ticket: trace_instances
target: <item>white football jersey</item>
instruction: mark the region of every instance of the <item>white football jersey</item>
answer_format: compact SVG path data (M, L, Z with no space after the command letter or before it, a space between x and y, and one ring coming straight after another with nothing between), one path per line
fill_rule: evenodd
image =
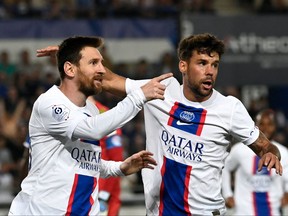
M11 215L96 215L99 213L98 192L98 181L99 177L108 177L112 175L123 175L120 169L121 162L114 162L101 160L101 148L99 142L100 138L110 133L130 120L140 111L145 99L143 92L139 89L129 95L114 108L100 115L95 105L88 100L84 107L79 107L74 104L59 90L57 86L54 86L39 97L34 104L29 124L29 133L31 140L30 152L31 156L30 159L31 167L27 176L23 181L21 185L21 190L12 203L9 213Z
M219 215L225 213L225 207L224 200L221 194L221 178L224 161L227 156L227 148L232 140L241 141L248 145L254 142L259 137L259 130L255 125L244 106L239 100L231 96L225 97L214 89L212 95L207 101L201 102L192 102L186 99L183 94L183 88L174 77L163 81L167 87L165 91L165 100L155 100L148 102L144 105L145 128L147 137L146 144L146 148L153 153L158 165L154 170L143 169L142 174L145 196L147 215ZM135 87L143 84L143 82L128 80L126 82L127 93Z
M233 146L230 153L225 162L225 166L223 170L223 195L225 198L234 196L235 206L234 211L235 215L247 215L264 216L281 215L280 211L281 205L281 199L285 191L287 192L288 175L287 177L288 150L279 143L272 141L278 148L281 154L281 160L284 171L283 176L277 175L274 169L268 171L265 166L259 173L258 168L259 157L249 148L241 143L238 143ZM230 172L235 170L234 194L232 190Z

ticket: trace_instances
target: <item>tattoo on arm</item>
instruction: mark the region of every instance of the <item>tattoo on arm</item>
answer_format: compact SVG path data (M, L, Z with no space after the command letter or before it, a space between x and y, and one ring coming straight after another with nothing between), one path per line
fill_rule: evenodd
M280 154L278 148L269 141L264 134L260 131L259 137L257 139L254 143L249 146L259 157L261 157L266 153L270 152L278 157L280 161Z

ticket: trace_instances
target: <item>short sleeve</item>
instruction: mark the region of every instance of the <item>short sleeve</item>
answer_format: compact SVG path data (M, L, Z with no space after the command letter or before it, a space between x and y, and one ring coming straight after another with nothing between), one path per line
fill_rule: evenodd
M244 106L240 100L236 99L236 102L234 107L230 124L231 126L231 133L234 138L235 138L236 142L241 142L246 145L249 145L256 141L256 140L259 136L259 129L255 124L255 123L250 116L247 110Z

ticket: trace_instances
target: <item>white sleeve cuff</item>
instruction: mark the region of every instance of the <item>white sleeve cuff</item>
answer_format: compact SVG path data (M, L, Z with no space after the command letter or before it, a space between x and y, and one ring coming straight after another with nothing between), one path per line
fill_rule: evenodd
M135 80L127 78L126 77L125 88L127 94L128 94L134 91L134 90L139 88L144 85L149 81L149 79Z
M115 161L111 161L103 160L102 158L101 163L101 168L100 177L103 178L107 178L113 176L125 176L123 172L121 171L120 167L123 162L121 161L117 162Z
M125 87L127 95L128 94L132 91L132 80L128 78L126 78Z

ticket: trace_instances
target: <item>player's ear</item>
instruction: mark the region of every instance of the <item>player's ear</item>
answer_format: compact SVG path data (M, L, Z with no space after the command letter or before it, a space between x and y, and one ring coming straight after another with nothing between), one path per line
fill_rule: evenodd
M67 76L72 77L76 76L75 75L75 68L73 64L71 62L67 61L64 63L64 70Z
M185 61L181 60L180 59L179 64L178 66L181 73L185 73L187 70L187 63Z

